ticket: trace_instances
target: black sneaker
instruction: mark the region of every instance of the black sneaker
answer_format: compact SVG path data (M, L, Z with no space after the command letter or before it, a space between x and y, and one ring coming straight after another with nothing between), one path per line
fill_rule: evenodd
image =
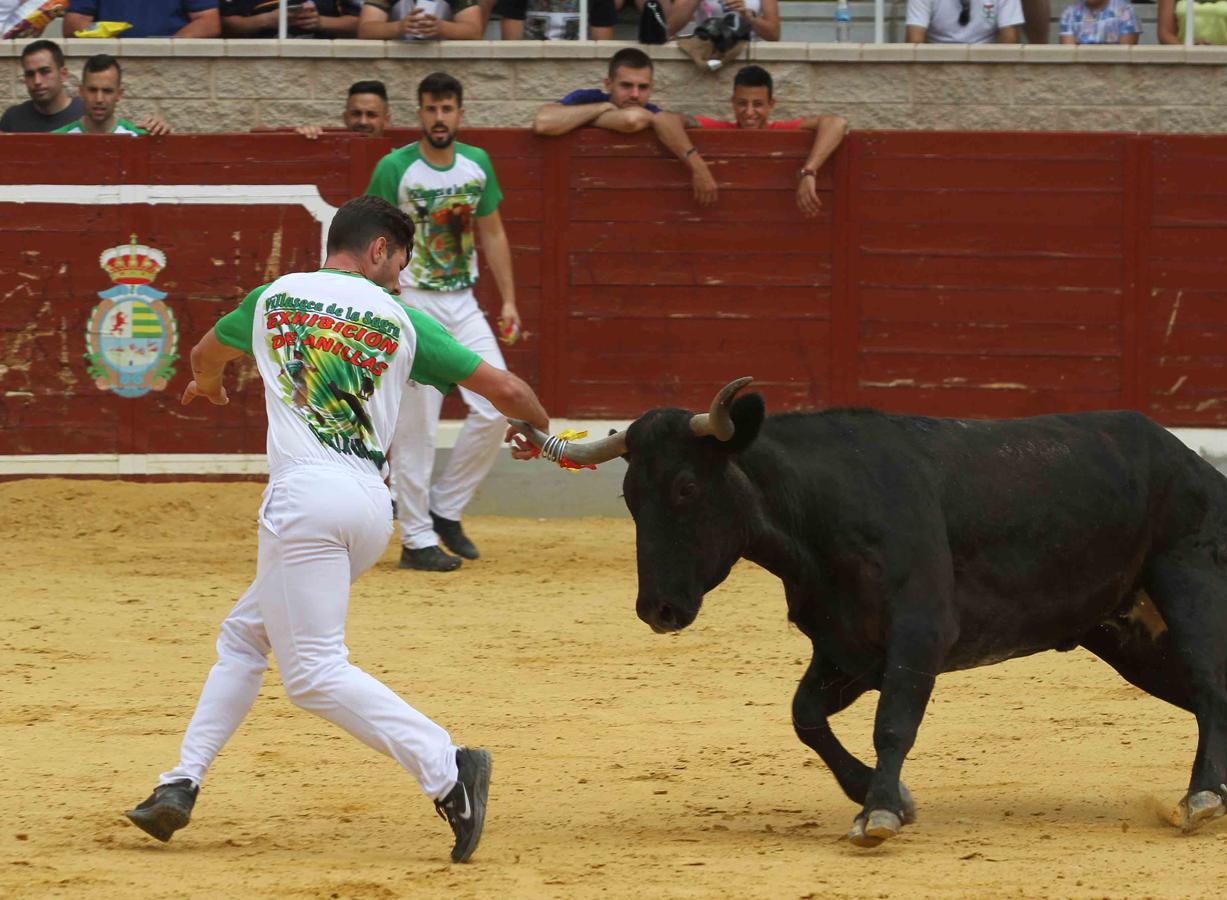
M188 824L199 790L189 779L184 779L157 786L151 795L134 809L123 814L138 827L156 839L163 842L169 841L174 832Z
M462 563L460 558L448 555L436 545L428 547L416 549L403 547L399 567L403 569L412 569L428 571L448 572L459 568Z
M475 560L480 557L479 551L465 534L459 521L443 518L431 512L430 514L435 532L450 551L455 554L466 559Z
M451 825L456 840L451 855L452 862L466 862L477 848L483 830L492 764L490 751L483 749L461 748L457 749L456 758L458 773L456 785L443 800L435 802L436 812Z

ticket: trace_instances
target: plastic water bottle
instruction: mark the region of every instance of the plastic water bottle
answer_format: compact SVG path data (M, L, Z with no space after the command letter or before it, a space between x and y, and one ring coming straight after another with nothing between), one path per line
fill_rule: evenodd
M834 14L834 20L835 40L841 43L851 41L851 19L850 12L847 0L838 0Z

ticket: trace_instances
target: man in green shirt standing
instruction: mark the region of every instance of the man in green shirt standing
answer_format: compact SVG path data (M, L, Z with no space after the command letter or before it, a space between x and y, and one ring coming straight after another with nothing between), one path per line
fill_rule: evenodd
M474 230L480 233L481 243L502 298L501 327L507 335L518 335L520 326L509 244L497 209L502 196L490 159L483 150L454 140L463 117L463 89L457 79L443 72L428 75L418 86L418 115L424 139L393 151L377 164L366 192L394 203L414 220L416 231L412 255L399 280L401 301L434 317L460 343L493 367L506 369L498 342L472 292L478 273ZM403 549L400 567L432 571L450 571L462 565L460 557L475 559L480 555L460 526L461 514L496 459L506 425L500 413L483 397L462 387L461 394L469 410L445 471L431 486L435 441L443 397L435 388L413 385L402 397L391 464ZM440 539L457 557L446 553L437 546Z
M116 109L123 94L122 71L118 60L107 54L98 54L87 59L83 71L80 88L80 95L85 105L85 114L79 119L57 129L52 133L63 134L121 134L134 136L148 134L161 135L170 133L170 127L160 119L152 118L146 120L142 127L116 116Z

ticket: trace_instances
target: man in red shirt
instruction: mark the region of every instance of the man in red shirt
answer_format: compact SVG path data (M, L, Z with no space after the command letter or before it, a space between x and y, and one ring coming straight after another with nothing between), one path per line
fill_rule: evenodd
M788 130L806 129L816 131L814 143L803 166L797 173L798 183L796 193L798 207L806 217L816 216L822 206L816 190L816 173L839 145L847 131L847 119L836 115L824 115L771 122L770 116L775 104L772 78L766 70L756 65L749 65L740 69L735 76L732 100L734 122L662 111L653 117L653 126L661 142L691 169L695 198L702 206L716 203L718 188L708 166L686 134L685 128L716 129Z

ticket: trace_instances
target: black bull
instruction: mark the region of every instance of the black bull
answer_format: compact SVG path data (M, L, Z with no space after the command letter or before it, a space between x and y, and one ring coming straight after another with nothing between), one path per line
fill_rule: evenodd
M792 710L796 734L824 760L848 797L862 806L848 837L859 846L876 846L914 818L914 805L899 778L938 674L1050 650L1090 649L1136 686L1195 715L1200 735L1189 787L1179 809L1185 831L1227 812L1227 479L1168 432L1138 412L1100 412L993 421L939 419L852 409L768 415L757 393L734 398L748 378L728 384L705 415L670 408L650 410L622 432L596 442L566 445L516 422L547 458L593 463L625 455L624 498L636 524L640 618L658 632L678 631L695 620L705 594L720 584L740 557L752 560L782 579L790 619L813 643L813 657L795 693ZM849 754L832 732L827 719L873 688L880 692L874 726L875 768Z

